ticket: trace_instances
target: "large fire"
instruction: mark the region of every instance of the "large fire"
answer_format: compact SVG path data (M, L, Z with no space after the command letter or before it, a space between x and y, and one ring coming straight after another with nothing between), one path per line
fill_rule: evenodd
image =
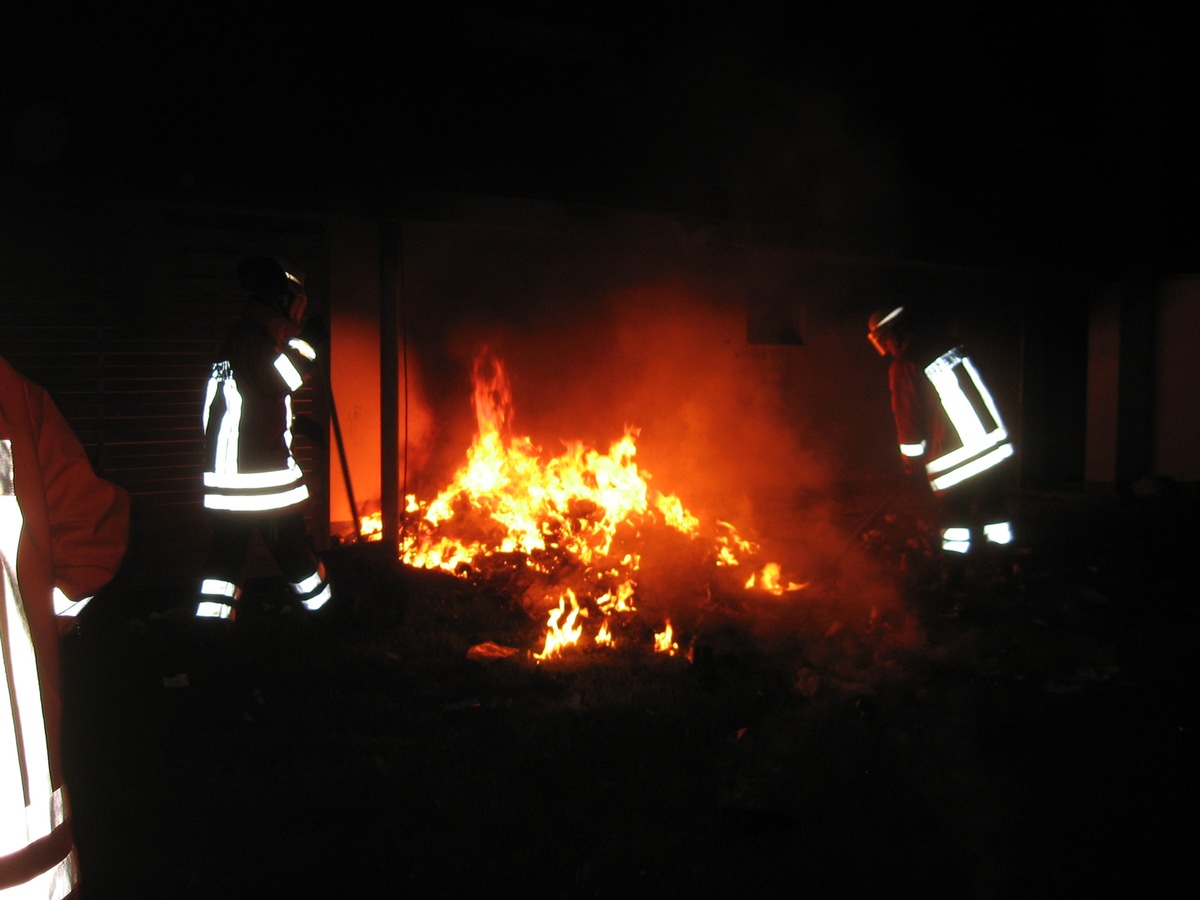
M425 503L412 494L406 497L406 523L398 545L402 562L413 567L444 570L459 576L520 567L533 576L522 600L526 608L547 615L543 648L533 656L539 661L557 655L588 637L595 647L615 647L614 625L637 612L639 573L649 543L657 533L686 542L697 561L731 574L748 565L748 574L735 579L740 588L780 595L806 586L783 580L779 564L752 565L761 550L728 523L719 521L706 528L676 496L650 488L651 475L640 470L636 462L638 429L631 427L604 453L572 441L559 456L547 458L529 439L512 433L513 401L503 362L485 351L474 362L472 399L478 429L465 463L439 495ZM672 654L678 651L669 619L654 637L655 650ZM360 533L379 539L379 516L364 518ZM589 631L583 622L595 616L595 627Z

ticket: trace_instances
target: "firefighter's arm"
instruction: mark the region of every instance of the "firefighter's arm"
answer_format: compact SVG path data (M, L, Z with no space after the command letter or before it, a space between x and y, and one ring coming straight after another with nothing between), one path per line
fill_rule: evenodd
M290 393L300 388L311 371L316 367L317 353L315 346L302 335L289 339L276 357L271 363Z
M923 450L919 453L914 453L910 455L902 453L901 459L902 463L902 467L905 475L914 477L919 475L923 477L925 473L925 456Z
M235 370L249 376L257 389L269 395L281 396L298 390L318 363L318 349L324 334L322 322L314 316L302 331L276 335L274 339L265 334L243 333L230 350Z
M308 319L299 334L287 340L280 355L274 362L274 366L286 383L291 391L297 390L316 366L318 362L318 350L328 339L328 330L322 317L317 314Z
M904 470L909 475L923 471L926 448L925 417L916 380L915 366L910 363L894 365L889 374L892 407L896 428L898 444Z
M128 492L96 475L82 445L51 399L42 394L38 435L38 453L45 487L54 565L54 603L60 634L70 629L75 617L93 595L113 579L127 550L130 508Z

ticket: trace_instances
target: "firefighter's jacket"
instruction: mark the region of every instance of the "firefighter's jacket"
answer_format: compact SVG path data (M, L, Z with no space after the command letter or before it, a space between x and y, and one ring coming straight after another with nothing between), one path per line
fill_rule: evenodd
M263 303L253 302L226 340L220 359L211 369L201 420L205 431L207 459L203 479L205 508L244 513L289 511L309 497L303 474L292 453L292 397L315 365L315 348L291 321Z
M79 877L60 753L61 723L59 637L69 629L82 606L115 575L128 543L129 501L126 491L96 476L79 441L48 395L0 359L0 554L3 564L0 586L0 663L6 688L0 696L0 900L63 898L73 892Z
M976 366L963 348L956 346L942 352L924 352L906 347L889 366L889 384L900 452L905 458L921 460L931 488L938 494L943 494L1001 463L1013 455L1014 449L993 398Z

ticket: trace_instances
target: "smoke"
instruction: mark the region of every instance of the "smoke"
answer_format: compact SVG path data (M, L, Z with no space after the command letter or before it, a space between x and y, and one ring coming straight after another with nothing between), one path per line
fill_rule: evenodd
M500 359L510 375L512 394L511 433L530 437L546 457L559 455L568 443L580 442L604 452L630 428L637 429L638 465L653 490L678 496L686 508L706 523L727 522L784 567L784 578L837 582L866 610L892 602L873 567L853 544L835 483L839 462L820 422L830 401L813 403L825 393L839 393L837 373L816 369L809 347L749 344L745 293L724 279L694 274L644 278L632 283L605 285L584 280L568 301L560 292L515 320L483 315L459 322L447 343L447 357L456 364L454 410L443 418L447 455L439 472L451 476L475 434L468 379L474 355L486 351ZM873 362L855 319L853 336L868 362Z
M696 513L730 517L745 513L755 495L821 482L827 476L787 420L788 406L796 400L785 395L782 372L787 366L786 353L772 361L769 349L746 345L745 308L706 296L680 280L620 289L604 295L591 315L541 320L536 326L476 328L459 332L455 346L488 347L509 369L513 393L513 431L531 436L546 453L557 455L565 442L580 441L603 451L630 427L638 430L639 463L652 477L652 486L664 493L678 494Z

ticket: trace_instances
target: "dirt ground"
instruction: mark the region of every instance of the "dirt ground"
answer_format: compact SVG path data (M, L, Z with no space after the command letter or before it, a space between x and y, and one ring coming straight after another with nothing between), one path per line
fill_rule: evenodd
M405 569L367 543L336 549L328 560L340 603L328 616L303 618L260 584L258 612L244 616L232 646L196 651L180 638L172 611L116 602L92 612L65 650L67 758L87 900L118 898L477 896L511 893L537 898L922 895L927 897L1172 896L1186 892L1195 844L1195 678L1187 649L1195 629L1196 499L1190 490L1163 486L1121 498L1026 497L1020 511L1017 567L952 587L906 586L903 607L875 617L852 616L836 594L808 595L788 608L717 602L691 622L679 654L594 648L540 663L529 655L542 629L499 591L462 579ZM490 642L520 652L482 659L470 650Z

